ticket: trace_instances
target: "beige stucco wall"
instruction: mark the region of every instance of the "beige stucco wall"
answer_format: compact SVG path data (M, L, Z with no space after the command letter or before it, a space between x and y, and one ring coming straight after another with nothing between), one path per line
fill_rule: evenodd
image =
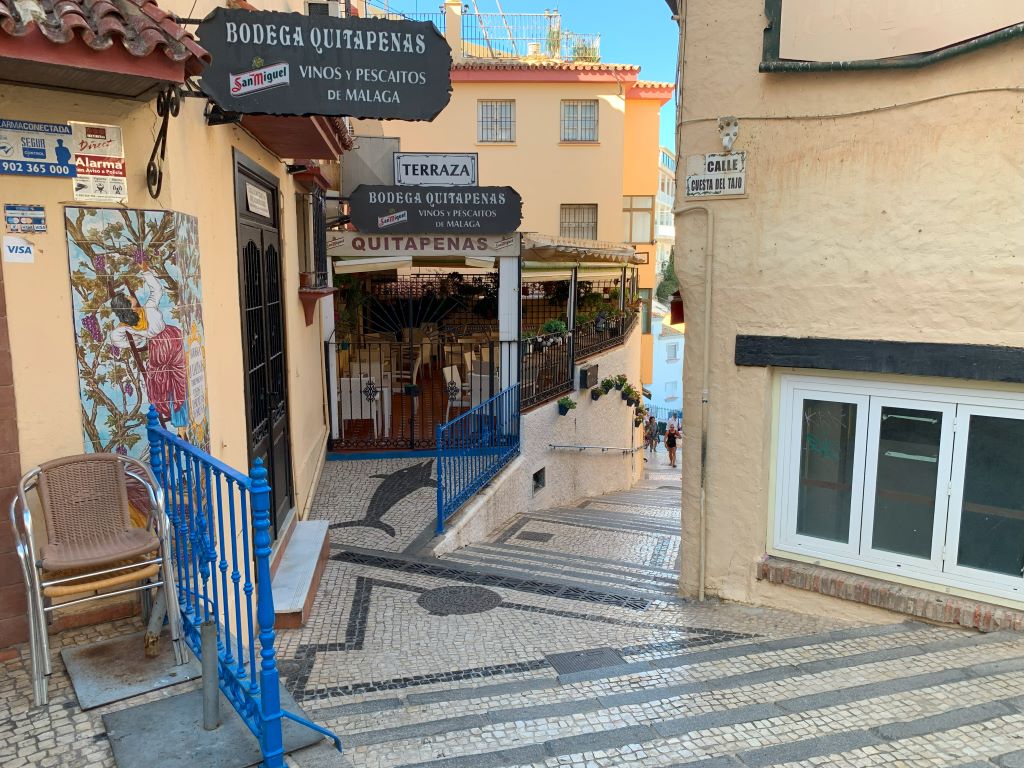
M145 168L159 124L154 104L0 85L0 116L55 123L76 120L120 125L123 130L129 180L129 207L176 210L198 217L212 454L234 467L247 468L247 457L233 181L232 149L236 147L280 180L282 206L281 229L284 309L287 346L290 426L296 509L303 510L322 458L326 432L324 408L320 316L307 328L298 296L298 259L295 236L295 188L282 163L240 128L233 126L207 127L202 117L203 100L183 98L181 114L170 122L162 194L154 201L146 191ZM38 250L33 264L4 263L22 464L24 469L44 460L84 451L63 205L76 205L68 179L0 176L0 203L44 204L49 232L31 237Z
M773 370L735 366L735 335L754 334L972 343L1024 346L1024 312L1019 301L1024 250L1024 120L1018 74L1024 64L1024 40L1006 43L917 71L844 72L815 75L762 75L757 73L764 23L762 0L744 0L726 4L698 0L689 6L680 156L722 151L716 126L718 115L740 115L738 150L747 151L747 199L707 202L715 218L710 357L710 390L707 495L708 592L743 601L775 601L778 590L754 582L755 562L768 551L773 492ZM701 368L703 363L705 218L697 214L677 218L677 267L686 303L687 337L684 383L682 590L692 595L697 581ZM681 188L676 205L686 206Z

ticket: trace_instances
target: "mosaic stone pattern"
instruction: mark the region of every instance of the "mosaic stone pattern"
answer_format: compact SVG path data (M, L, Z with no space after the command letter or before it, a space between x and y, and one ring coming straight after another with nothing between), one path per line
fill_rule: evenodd
M679 479L651 455L647 478L637 489L519 518L484 542L439 559L425 557L416 542L429 522L418 499L431 489L416 489L379 518L395 528L395 537L356 526L332 529L332 554L306 628L278 631L279 665L289 690L313 718L339 732L346 745L342 755L324 743L287 757L292 768L573 768L692 766L699 768L931 766L1006 768L1024 765L1024 637L1015 633L980 634L907 621L873 624L730 604L685 602L676 596ZM50 707L30 709L31 687L21 658L0 667L0 767L113 766L100 718L107 708L81 713L60 664L59 648L134 628L130 621L56 636ZM375 461L361 471L347 461L325 476L313 514L335 522L364 519L380 479L416 462ZM168 695L195 685L190 682L152 695ZM561 659L594 661L564 668Z

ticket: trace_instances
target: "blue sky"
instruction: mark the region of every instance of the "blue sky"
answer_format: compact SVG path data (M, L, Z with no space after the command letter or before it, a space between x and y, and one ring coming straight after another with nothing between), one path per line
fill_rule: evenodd
M601 55L604 62L640 64L642 79L671 82L675 81L675 61L678 39L676 25L671 21L670 12L664 0L564 0L560 3L541 0L499 0L505 13L543 13L545 9L558 8L563 18L562 29L583 33L599 33L601 37ZM437 12L441 3L437 0L387 0L391 9L400 12ZM663 146L674 147L674 105L670 102L662 109L660 142ZM497 12L496 0L476 0L481 13ZM374 0L373 5L383 6L386 0ZM472 8L472 0L463 0Z

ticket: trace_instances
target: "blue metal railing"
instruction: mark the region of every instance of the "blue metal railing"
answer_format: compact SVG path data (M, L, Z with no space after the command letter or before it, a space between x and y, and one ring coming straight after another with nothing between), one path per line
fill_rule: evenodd
M265 768L284 767L282 718L294 720L333 739L340 752L342 746L337 736L295 714L282 710L274 641L275 612L271 584L270 491L266 470L258 458L247 475L221 462L160 426L155 408L151 407L147 418L151 467L165 494L166 511L170 520L172 547L171 562L175 571L184 638L194 653L201 658L200 626L209 621L217 627L218 686L260 743ZM259 644L257 667L257 632Z
M448 422L436 427L437 460L437 533L442 534L448 519L520 452L520 409L519 386L517 383Z

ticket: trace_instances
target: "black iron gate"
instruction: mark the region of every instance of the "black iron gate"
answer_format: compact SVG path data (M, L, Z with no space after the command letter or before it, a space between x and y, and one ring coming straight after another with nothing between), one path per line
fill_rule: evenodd
M499 392L502 366L516 364L498 342L498 275L431 274L396 277L346 276L339 294L339 326L333 341L328 344L328 354L336 354L338 366L337 429L332 446L333 450L402 449L430 449L436 445L436 426Z

